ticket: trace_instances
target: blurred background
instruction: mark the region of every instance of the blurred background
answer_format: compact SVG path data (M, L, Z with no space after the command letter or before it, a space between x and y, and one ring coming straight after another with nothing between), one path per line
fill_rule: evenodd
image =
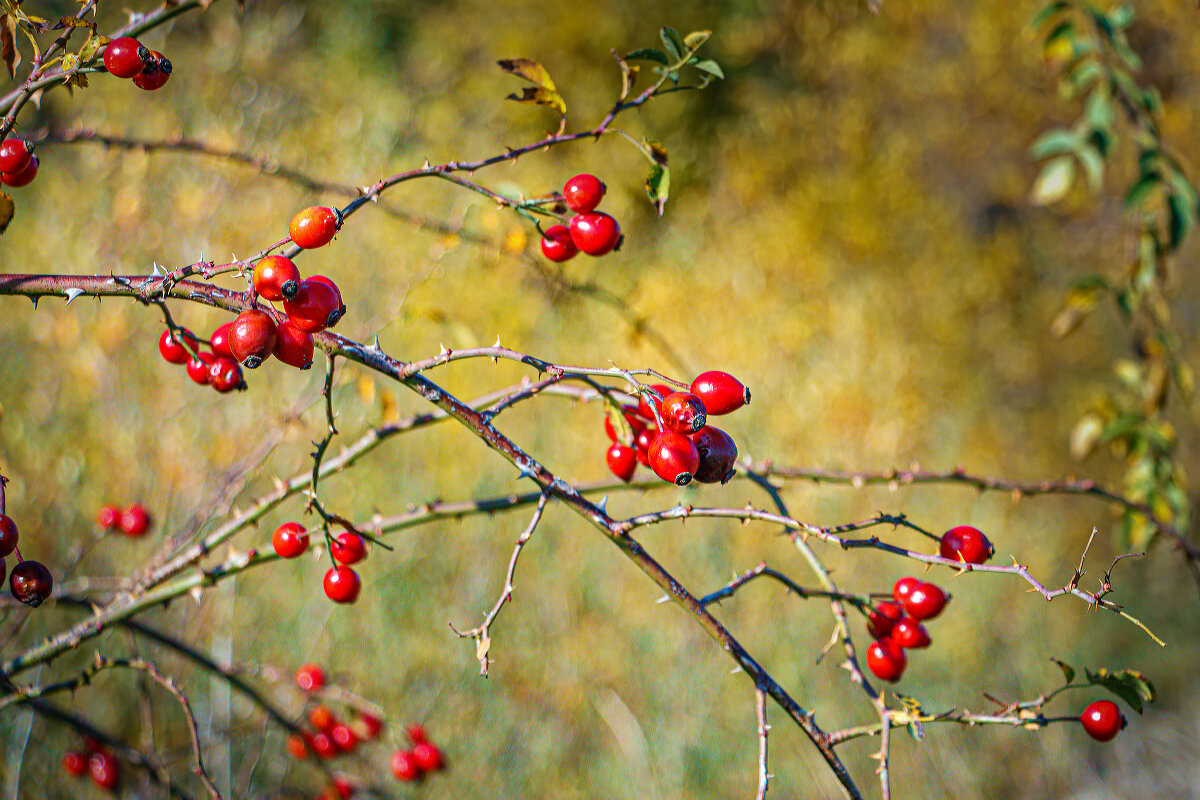
M423 163L482 157L537 139L558 123L552 111L503 101L521 82L495 68L497 58L534 57L547 67L568 103L570 129L592 127L611 106L620 80L610 52L657 45L659 25L715 32L705 51L727 74L703 92L670 95L618 120L622 130L663 141L670 153L672 195L661 221L643 197L644 158L618 136L555 149L474 176L498 190L545 194L581 170L599 174L627 238L619 254L569 261L560 272L619 296L628 314L548 279L529 226L455 186L416 181L389 192L389 203L437 226L364 209L329 247L302 255L300 270L334 277L351 309L338 330L407 360L495 341L558 363L656 368L685 379L706 368L732 371L754 390L754 403L727 423L743 454L796 466L880 470L913 464L1031 480L1078 474L1119 486L1123 464L1103 450L1081 465L1067 454L1070 427L1111 383L1111 361L1131 350L1129 332L1106 307L1067 340L1052 339L1049 324L1075 276L1121 271L1133 251L1119 193L1132 171L1127 148L1101 197L1080 188L1049 211L1026 200L1037 167L1026 151L1043 129L1075 120L1026 25L1038 3L886 3L878 17L853 1L578 3L366 1L348 4L285 2L218 3L143 37L176 65L170 84L153 95L100 75L84 90L54 92L20 118L22 134L83 128L150 139L181 135L277 160L331 182L362 185ZM309 660L386 710L385 742L335 768L388 782L387 757L407 722L422 721L447 752L451 770L409 794L434 797L693 798L750 796L756 783L753 687L700 631L600 535L564 509L552 506L518 566L515 596L494 627L491 678L480 679L473 646L448 629L476 626L495 599L524 511L402 531L363 564L364 591L356 606L334 607L320 592L325 562L274 563L142 618L225 662L292 669ZM46 562L60 579L128 574L194 514L206 519L228 471L265 443L276 445L236 501L243 504L304 468L324 418L315 401L324 370L298 373L273 362L248 375L249 392L219 397L158 358L159 312L129 302L6 298L0 314L0 464L26 556ZM1065 724L1039 732L930 724L924 742L894 737L892 774L896 796L993 798L1197 796L1200 704L1195 682L1197 593L1176 551L1157 541L1145 558L1118 566L1113 596L1169 643L1162 649L1129 623L1067 598L1048 604L1012 576L931 574L955 595L897 688L932 709L992 709L983 692L1005 700L1032 698L1062 683L1052 656L1080 667L1139 668L1158 685L1159 701L1108 746ZM345 201L209 157L45 144L37 181L15 192L18 214L0 244L3 272L133 273L252 254L282 237L296 209ZM795 516L824 526L899 511L932 531L972 523L1051 586L1068 581L1093 525L1099 529L1082 586L1090 589L1121 547L1112 510L1092 499L1024 499L951 487L889 490L790 484L783 493ZM285 735L219 681L121 632L109 632L27 681L67 675L93 656L143 652L177 676L193 702L216 784L231 795L320 792L322 774L285 754ZM322 486L324 502L353 519L392 514L428 500L482 498L524 487L505 463L466 431L445 424L397 439ZM873 714L834 657L816 663L833 627L827 607L757 583L719 607L718 616L826 729L871 721ZM763 560L811 586L797 550L772 527L695 520L643 530L644 546L699 595ZM1130 37L1164 98L1163 137L1194 163L1200 94L1192 5L1138 1ZM499 427L568 480L606 477L600 409L546 397L505 414ZM68 701L132 744L157 749L181 777L189 771L187 739L174 701L152 688L145 704L137 675L107 673ZM0 786L8 797L100 796L58 766L78 735L19 710L0 710ZM770 707L772 796L833 797L838 790L802 733ZM334 394L344 443L383 420L424 410L420 398L347 366ZM675 505L766 503L746 482L719 487L615 494L608 508L623 515ZM871 551L842 554L817 545L844 590L884 591L912 566ZM78 618L78 610L0 608L0 652L7 656ZM442 368L430 377L471 398L531 374L516 364L481 362ZM96 530L98 507L139 501L155 514L155 532L139 542ZM1174 324L1189 355L1197 338L1196 283L1178 280ZM1195 475L1196 405L1171 408L1185 468ZM841 751L864 790L877 793L870 740ZM297 497L234 545L264 544L276 523L302 517ZM175 320L205 334L226 316L178 302ZM1060 696L1048 712L1076 715L1100 690ZM303 701L286 681L263 691L299 715ZM54 19L77 5L26 2L24 10ZM632 314L664 336L674 355L631 326ZM100 14L104 31L124 21L117 3ZM1177 261L1182 276L1198 254L1193 240ZM918 548L928 542L900 530L888 538ZM125 791L148 792L129 769Z

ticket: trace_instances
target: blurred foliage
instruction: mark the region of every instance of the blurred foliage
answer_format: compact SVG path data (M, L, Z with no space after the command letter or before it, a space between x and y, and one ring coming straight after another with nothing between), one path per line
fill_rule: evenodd
M885 4L877 17L861 4L816 1L611 3L601 8L505 1L331 3L275 1L186 15L145 39L177 65L168 87L152 95L97 75L86 90L51 94L22 118L22 131L82 126L152 138L181 134L275 158L324 178L361 185L424 162L485 156L536 139L559 123L555 111L503 102L515 83L494 62L524 56L546 65L577 126L598 122L621 88L611 52L657 45L658 27L715 31L705 48L726 74L703 92L669 96L619 123L634 139L661 139L670 151L671 200L661 221L645 198L645 158L616 137L535 155L476 177L500 187L545 194L578 170L598 173L627 238L618 255L569 262L564 271L612 290L665 334L691 370L729 369L754 389L754 403L728 426L744 454L800 465L875 469L919 463L1036 480L1080 470L1068 451L1072 426L1108 398L1114 357L1144 369L1148 327L1097 316L1084 336L1048 337L1064 299L1089 274L1122 286L1121 264L1138 263L1138 217L1121 202L1145 172L1133 157L1106 161L1095 195L1074 184L1046 207L1029 201L1039 171L1028 148L1046 129L1071 129L1079 108L1057 96L1061 59L1028 29L1036 4ZM397 743L403 722L421 719L446 747L452 770L420 791L431 796L704 797L748 795L755 777L753 692L705 637L591 529L553 505L520 561L513 601L492 631L492 678L481 680L471 647L447 629L475 625L494 598L523 516L507 515L414 528L368 559L359 604L333 608L320 593L321 563L274 564L143 618L226 660L291 668L311 659L386 709ZM302 469L320 429L319 376L267 365L233 398L201 390L156 356L159 313L127 302L7 300L0 315L0 462L24 547L66 579L121 574L153 553L157 541L102 540L92 521L101 503L142 501L156 513L158 536L211 512L230 472L263 441L275 445L241 500ZM1136 668L1154 680L1160 698L1112 745L1096 746L1071 725L1036 732L930 726L920 745L897 736L892 773L898 792L994 798L1072 797L1113 782L1112 762L1172 796L1193 796L1183 719L1196 716L1194 590L1176 552L1159 546L1115 569L1113 595L1170 643L1162 651L1132 625L1065 599L1046 605L1009 576L974 575L949 583L956 599L898 688L929 708L988 707L983 691L1004 699L1037 697L1061 679L1051 657L1094 670ZM300 268L336 278L351 309L340 330L407 359L495 340L561 363L675 368L615 310L553 287L521 257L537 248L526 222L452 186L429 182L398 188L390 200L427 218L465 226L460 236L364 210L327 249L305 254ZM45 145L38 180L18 195L16 217L0 243L3 271L136 272L256 251L281 237L294 210L326 198L214 158ZM795 515L824 525L899 510L929 529L973 523L1049 583L1068 580L1093 524L1104 532L1090 552L1084 589L1123 547L1120 517L1089 499L1020 500L950 488L863 489L794 485L783 492ZM514 472L471 435L446 425L403 437L323 486L328 503L360 519L426 501L488 496L516 486ZM872 717L833 659L815 661L832 628L827 609L758 585L723 603L717 614L827 729ZM218 786L321 790L318 772L285 756L283 735L205 674L171 663L194 703ZM1158 88L1155 130L1181 164L1196 162L1200 60L1192 5L1146 1L1124 33L1142 62L1137 86ZM762 559L807 583L799 554L772 529L696 519L644 531L643 544L692 589L707 592ZM604 476L602 410L545 398L502 417L499 426L569 480ZM65 783L57 759L77 742L59 727L0 711L0 782L6 796L95 795L90 787ZM170 698L139 700L137 676L105 675L74 700L132 743L155 743L186 774L187 744ZM836 792L802 735L771 711L773 793L829 797ZM420 410L420 400L346 368L334 393L344 440L386 416ZM1171 427L1175 481L1194 496L1197 406L1165 392L1152 420ZM820 549L845 589L884 590L908 567L892 558ZM614 513L691 503L743 505L752 487L735 484L611 498ZM529 370L485 361L444 368L433 377L467 397L513 382ZM56 629L79 612L47 606L35 614L0 610L5 654ZM1169 322L1179 360L1196 351L1200 290L1173 277ZM1119 486L1129 451L1114 437L1085 464L1088 476ZM55 666L63 672L92 654L160 651L111 631ZM175 318L199 332L223 321L213 310L179 304ZM844 748L855 777L872 784L871 741ZM238 547L265 542L271 526L302 513L298 498ZM1066 695L1050 710L1076 714L1092 696ZM1196 237L1179 237L1176 264L1196 258ZM386 773L383 748L351 768ZM270 694L298 711L297 693L281 684ZM115 4L101 13L107 30L123 19ZM63 1L46 18L77 9Z

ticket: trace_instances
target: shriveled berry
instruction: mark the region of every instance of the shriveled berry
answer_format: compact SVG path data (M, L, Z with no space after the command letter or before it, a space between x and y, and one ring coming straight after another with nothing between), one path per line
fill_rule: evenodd
M606 452L606 462L611 472L623 481L628 482L636 471L638 462L636 448L617 442L613 442Z
M872 637L879 639L889 636L893 628L895 622L902 618L904 614L904 610L900 603L889 601L879 602L876 608L869 611L867 625L868 631Z
M390 762L391 770L396 778L401 781L410 782L419 780L421 776L421 770L410 753L403 750L397 750L391 755Z
M587 173L582 173L574 176L565 183L562 193L564 201L571 210L577 212L589 212L594 210L604 196L606 189L605 185L595 176Z
M234 322L232 320L217 327L213 332L210 338L210 344L212 352L219 357L223 357L235 360L232 351L229 346L229 337L233 327Z
M139 504L132 504L122 511L119 522L119 527L122 532L131 537L140 537L148 531L151 525L151 518L146 509Z
M293 734L288 738L286 746L290 754L297 760L303 760L307 758L309 754L308 746L300 735Z
M359 577L353 569L344 565L338 565L329 569L324 576L323 587L326 595L335 602L342 604L351 604L355 602L361 589L361 582Z
M921 583L910 591L903 604L908 615L918 620L932 619L939 615L945 607L948 597L938 586L930 583Z
M184 329L174 332L167 328L161 335L158 342L159 353L167 362L175 364L187 364L192 358L192 353L184 342L186 337L192 333Z
M661 479L682 487L690 482L699 465L699 454L696 446L689 437L670 431L662 431L654 439L649 448L648 455L650 466Z
M269 301L277 302L294 296L301 280L300 272L292 260L281 255L269 255L260 260L255 266L252 277L254 286L259 295Z
M241 313L235 320L229 335L229 346L235 358L248 368L255 369L272 354L277 338L276 324L266 312L256 308L251 308Z
M441 751L434 745L426 740L414 745L411 751L412 758L423 772L430 772L442 769L443 765L443 757Z
M931 640L925 627L918 621L910 617L903 617L896 621L891 630L890 637L895 643L904 648L915 649L925 648L930 645Z
M276 342L273 354L281 362L302 370L310 368L313 360L314 350L312 334L298 328L288 319L278 325Z
M1101 742L1107 742L1113 739L1127 723L1116 704L1108 700L1094 701L1085 709L1080 718L1085 730L1091 738Z
M309 535L301 523L287 522L278 526L273 533L272 538L273 549L282 558L294 558L303 554L309 546ZM297 673L297 681L300 682L300 673Z
M53 577L49 570L39 562L28 560L19 561L13 568L9 577L10 590L14 598L24 604L34 607L38 606L51 595L53 587Z
M738 451L735 443L725 432L711 425L706 425L690 437L695 445L700 457L700 463L693 477L697 482L709 484L726 482L734 473L733 467L737 459Z
M665 428L686 435L694 433L704 426L706 422L706 413L705 408L698 397L690 393L677 391L666 395L661 403L660 410Z
M131 78L141 73L151 58L149 49L132 37L120 37L110 42L105 49L103 60L105 67L109 73L117 77L126 79Z
M297 329L310 333L317 333L336 323L346 311L338 293L323 281L302 280L295 296L284 301L284 308L288 318Z
M342 225L341 213L328 207L311 207L298 212L292 219L289 226L290 237L296 246L306 249L318 248L329 243Z
M27 166L18 171L0 173L0 182L12 187L17 188L25 186L32 182L36 176L40 163L39 159L35 154Z
M307 663L299 668L296 673L295 678L297 685L302 689L309 692L317 690L323 687L326 681L324 672L319 665L312 663ZM294 525L297 523L287 523Z
M189 359L186 370L189 377L196 383L202 385L207 385L209 382L209 368L216 358L212 353L206 352L202 352Z
M150 57L142 71L132 78L133 83L141 89L149 91L157 90L167 83L173 71L173 65L162 53L151 50Z
M751 402L751 394L748 388L735 378L727 373L719 371L709 371L701 374L691 384L691 392L698 397L709 415L722 415L730 413Z
M101 751L93 754L89 760L89 773L94 783L105 790L114 791L120 781L120 764L111 754Z
M330 553L334 561L344 564L354 564L364 559L367 555L366 542L363 536L353 532L347 531L333 537L330 543Z
M868 647L866 653L867 666L874 675L880 679L889 682L895 682L902 676L907 664L907 659L902 648L894 642L885 638L871 643Z
M65 771L71 776L78 777L85 775L88 771L88 759L86 755L79 752L72 751L67 753L63 756L62 765Z
M994 547L984 534L978 529L971 526L957 526L945 532L940 541L939 553L944 558L952 559L972 564L982 564L989 560L994 553Z
M358 744L358 737L350 727L343 723L336 723L330 730L329 734L336 747L343 752L348 752L353 750Z
M6 557L12 553L16 547L19 541L19 535L18 528L14 520L10 517L4 514L0 513L0 558Z
M14 138L9 138L0 143L0 173L20 173L32 163L34 147L30 142Z
M559 224L547 228L540 244L543 255L550 260L556 262L564 262L576 256L579 250L572 239L569 229L564 225Z
M620 227L616 220L605 212L592 211L578 214L570 219L569 229L572 240L581 251L593 256L602 256L618 248L622 239Z
M639 395L639 403L637 409L637 413L644 418L651 421L655 421L656 417L652 408L660 408L662 399L676 391L673 388L665 384L654 384L648 387L658 393L658 398L648 393L643 393Z
M909 576L898 579L893 585L892 594L893 598L897 601L903 603L911 592L911 591L922 583L920 579Z

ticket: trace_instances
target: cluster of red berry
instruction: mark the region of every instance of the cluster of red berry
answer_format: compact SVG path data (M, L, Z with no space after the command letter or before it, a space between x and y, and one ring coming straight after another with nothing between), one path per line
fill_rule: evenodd
M36 607L49 597L53 588L53 575L41 562L23 559L17 547L19 539L18 529L14 519L0 512L0 582L4 578L6 567L5 558L15 552L18 562L13 568L9 578L10 591L15 599L24 604Z
M369 741L377 737L383 728L383 722L373 714L358 711L354 720L349 723L339 719L325 704L314 704L308 712L308 720L312 729L290 737L287 742L288 751L295 758L301 760L307 758L310 750L322 759L329 759L339 754L353 752L360 742ZM326 675L319 665L308 663L299 668L295 675L296 684L306 692L312 694L320 691L326 684Z
M444 770L445 766L445 759L440 749L429 741L425 729L420 725L412 725L406 730L411 746L408 750L398 749L391 754L390 764L393 774L399 780L406 782L421 781L427 773Z
M204 342L188 329L164 330L158 341L159 353L168 363L186 365L186 373L192 381L201 385L209 385L221 393L244 389L246 386L241 369L230 348L229 334L233 326L232 321L217 328L208 341L211 351L202 350L199 343Z
M355 603L361 588L361 581L356 571L349 566L365 559L367 555L366 538L352 531L345 531L335 536L330 537L328 543L331 556L336 563L326 571L323 581L324 592L332 601L343 604ZM310 542L309 533L300 523L288 522L278 526L272 536L272 544L275 551L282 558L295 558L307 551Z
M147 510L139 504L135 503L122 510L113 505L102 506L97 515L97 525L106 530L118 529L130 537L140 537L150 530L152 520Z
M593 256L601 256L618 249L623 239L619 224L611 215L595 210L605 193L606 186L593 175L584 173L576 175L567 181L562 192L562 198L567 207L575 213L566 225L557 224L545 230L540 246L543 254L549 259L556 262L564 262L574 257L581 251Z
M690 391L678 391L665 384L651 385L652 394L641 396L638 406L624 406L622 412L632 434L632 440L624 441L608 417L605 421L605 430L612 443L606 454L606 462L613 474L625 481L631 480L639 463L649 466L663 480L682 486L693 480L703 483L722 483L731 478L738 451L731 437L720 429L707 424L707 417L728 414L749 403L751 398L750 391L733 376L718 370L701 373L689 386Z
M106 46L103 58L103 63L108 72L119 78L130 78L137 87L146 90L157 90L168 82L173 68L171 63L162 53L148 49L133 37L122 37L112 41Z
M36 176L39 165L39 158L33 153L34 147L29 141L13 138L9 138L0 142L0 183L13 187L22 187L28 185Z
M89 773L95 785L112 792L117 788L120 778L120 763L117 758L105 751L99 743L87 738L84 751L70 751L63 756L62 763L64 769L70 776L81 777Z

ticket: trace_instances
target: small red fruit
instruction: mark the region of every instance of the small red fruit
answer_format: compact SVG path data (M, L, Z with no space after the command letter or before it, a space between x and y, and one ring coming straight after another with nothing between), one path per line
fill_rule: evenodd
M253 283L258 294L269 301L280 301L294 296L301 280L300 272L292 260L281 255L269 255L260 260L256 265L253 272Z
M367 554L365 538L356 533L346 531L332 538L330 544L330 553L333 560L342 564L353 564L363 560Z
M216 358L210 366L209 384L220 393L227 393L236 389L244 389L246 385L241 368L235 360L221 356Z
M322 732L329 733L337 723L335 716L329 708L323 705L317 705L309 712L309 720L313 727Z
M637 408L634 406L623 406L622 411L623 415L630 426L635 438L638 433L646 427L646 422L637 415ZM606 413L604 424L605 432L609 439L614 442L618 441L618 434L612 423L611 418Z
M873 674L880 679L889 682L895 682L900 678L906 667L907 659L902 648L890 639L883 639L873 642L867 647L866 660L868 667Z
M252 369L256 368L271 355L276 343L277 335L275 321L265 312L255 307L242 312L235 320L229 335L229 346L235 358L248 368Z
M72 751L67 753L63 756L62 765L65 771L70 775L76 777L82 776L88 772L88 759L86 755L79 752Z
M311 207L297 213L292 219L289 226L290 237L296 246L306 249L318 248L329 243L342 225L342 217L339 211L326 207Z
M706 424L706 413L705 408L698 397L690 393L676 391L665 396L660 407L660 411L665 428L686 435L691 435L701 429Z
M340 290L336 283L329 277L322 275L313 275L308 280L314 282L322 283L329 287L335 293L339 309L335 316L331 315L328 327L335 327L337 323L346 314L346 307Z
M309 751L303 737L293 734L288 738L286 746L290 754L297 760L303 760L308 757Z
M325 675L321 667L313 663L307 663L298 669L295 676L296 683L302 690L311 692L321 688L325 685ZM294 525L297 523L287 523Z
M867 628L871 636L877 639L881 639L888 636L892 631L895 622L902 618L904 614L904 610L900 603L889 601L884 601L879 603L877 607L868 612Z
M177 334L166 328L161 335L158 344L160 354L167 362L175 364L185 364L193 358L191 352L184 343L184 336L192 333L186 329L181 329Z
M229 339L230 333L233 327L233 321L229 321L217 327L213 332L210 338L210 344L212 351L216 356L234 359L232 351L229 347Z
M395 777L399 780L406 782L412 782L418 780L421 776L421 769L416 763L411 753L403 750L397 750L392 755L390 759L390 766Z
M691 392L700 399L709 415L722 415L730 413L751 402L750 390L728 373L717 371L708 371L698 376L691 384Z
M679 486L683 486L690 482L699 465L699 453L695 444L687 436L671 431L663 431L656 436L650 446L648 456L651 467L660 478Z
M413 724L407 727L406 733L409 739L413 744L419 743L427 741L427 733L423 726L419 724Z
M119 78L132 78L141 73L150 60L150 50L133 37L120 37L110 42L105 49L103 60L106 69L113 75Z
M91 778L99 787L111 791L118 786L120 775L120 765L116 758L105 752L96 752L90 757L88 766Z
M637 409L638 414L648 420L655 421L656 419L652 407L659 408L663 398L667 397L675 391L672 387L664 384L654 384L648 387L658 393L658 397L645 393L639 394L639 403Z
M897 645L909 649L927 648L931 642L928 632L921 623L910 617L904 617L895 622L891 630L890 637Z
M189 377L196 383L202 385L207 385L209 382L209 368L216 357L212 353L206 352L201 352L195 357L191 357L187 364L186 370Z
M150 57L142 71L132 78L133 83L141 89L149 91L157 90L167 83L173 70L173 65L162 53L151 50Z
M372 714L363 712L358 718L362 738L370 740L377 737L382 730L384 725L383 721L378 717Z
M578 214L571 218L569 225L570 234L573 242L583 252L593 256L602 256L618 248L622 239L621 228L614 218L604 212L592 211Z
M26 169L31 163L33 158L33 145L28 141L12 138L0 141L0 173L19 173Z
M637 450L633 447L615 441L608 449L606 455L606 462L611 472L623 481L629 482L636 471L638 461L637 456Z
M579 250L573 241L569 230L566 226L559 224L546 229L545 234L540 243L541 250L544 256L554 262L564 262L576 256Z
M148 531L151 525L151 519L146 509L139 504L133 504L122 511L119 523L120 530L127 535L133 537L140 537Z
M654 439L658 434L657 427L650 425L637 433L635 440L636 455L638 462L645 466L649 466L649 449Z
M897 580L893 585L892 594L894 599L899 602L903 603L911 592L911 591L922 583L920 579L909 576Z
M1085 730L1091 738L1101 742L1107 742L1111 740L1128 724L1115 703L1105 700L1092 702L1079 717Z
M358 744L358 738L352 729L347 725L343 723L337 723L331 729L329 734L335 745L341 752L348 752L353 750Z
M594 210L603 197L606 191L605 185L595 176L587 173L583 173L573 176L565 184L562 192L565 204L574 212L590 212Z
M278 526L272 534L272 544L275 551L282 558L295 558L301 555L309 548L309 535L305 530L304 526L295 522L287 522ZM306 665L302 670L311 667L317 671L323 684L323 677L318 668L312 665ZM297 681L302 687L307 689L316 687L305 687L301 681L301 673L297 672Z
M312 365L314 350L312 334L298 328L288 319L278 325L276 342L273 354L279 361L302 370L308 369Z
M426 741L415 743L411 751L412 759L423 772L430 772L442 769L443 765L443 757L441 751L434 745Z
M737 459L738 451L735 443L725 432L707 424L690 437L695 445L700 457L700 463L693 477L697 482L709 484L726 482L734 473L733 467Z
M357 790L357 786L344 776L336 775L331 779L331 789L340 800L349 800Z
M328 759L337 755L338 751L336 746L328 735L324 733L316 733L309 739L309 744L318 757L322 759Z
M972 564L981 564L989 560L994 553L994 547L981 531L971 526L959 526L946 531L941 538L939 552L943 558L953 559Z
M284 299L284 308L289 320L299 330L309 333L317 333L335 324L345 314L345 308L337 291L324 282L309 279L300 282L296 295L292 299Z
M19 535L17 526L14 520L10 517L4 514L0 513L0 558L10 555L16 547L19 541Z
M947 595L936 585L929 583L921 583L910 591L904 602L905 609L910 616L918 620L932 619L938 616L944 608L948 599Z
M17 188L25 186L32 182L36 176L40 163L39 158L35 155L31 159L28 165L18 171L0 173L0 181L11 187Z
M326 595L335 602L343 604L351 604L355 602L361 589L361 582L359 577L353 569L344 565L338 565L329 569L324 576L323 587Z

